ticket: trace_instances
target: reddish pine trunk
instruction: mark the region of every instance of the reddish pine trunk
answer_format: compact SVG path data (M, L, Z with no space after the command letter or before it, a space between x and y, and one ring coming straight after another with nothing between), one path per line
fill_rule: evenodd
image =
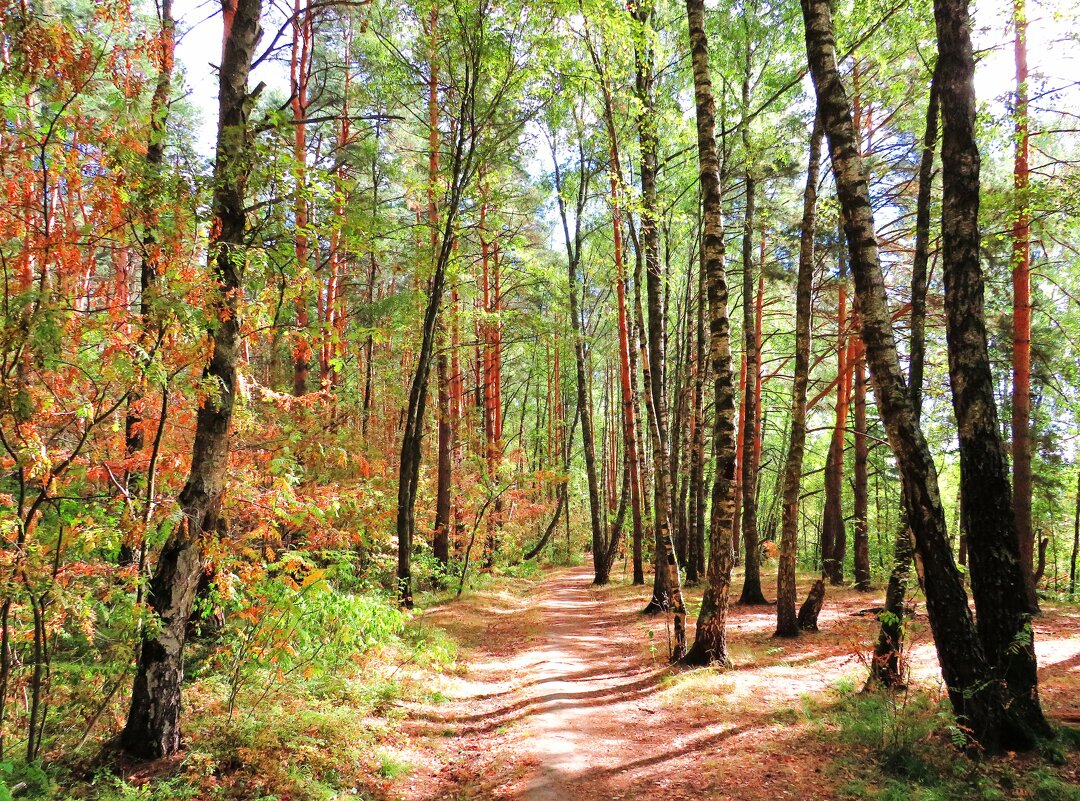
M1034 538L1032 523L1032 489L1031 394L1031 289L1030 246L1031 224L1028 189L1029 175L1028 81L1026 0L1014 0L1013 8L1016 97L1013 114L1016 126L1015 137L1014 187L1016 198L1015 216L1012 228L1013 339L1012 347L1013 361L1012 414L1013 510L1020 551L1020 564L1025 584L1024 590L1030 611L1038 612L1038 602L1033 574Z
M296 184L296 193L294 202L295 224L295 255L299 289L295 301L297 331L293 349L293 393L298 396L307 393L307 380L310 369L311 347L307 337L309 314L304 289L307 283L305 272L308 268L308 213L306 159L307 149L306 122L312 51L312 22L310 10L305 0L294 0L294 11L292 21L293 34L290 67L291 102L294 127L294 173Z

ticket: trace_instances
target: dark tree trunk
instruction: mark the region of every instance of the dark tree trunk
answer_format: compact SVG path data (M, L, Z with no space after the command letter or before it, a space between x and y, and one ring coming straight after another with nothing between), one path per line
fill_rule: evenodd
M757 465L754 455L761 411L759 407L759 380L760 349L754 292L753 241L757 182L750 166L750 134L748 121L743 124L741 132L747 165L744 224L742 241L743 291L743 338L746 363L746 380L743 397L743 447L741 458L742 516L742 536L744 555L744 578L739 604L767 604L762 591L760 573L760 554L757 515ZM748 113L750 101L751 50L749 40L746 45L745 66L742 88L742 101L744 113Z
M742 512L742 537L744 556L744 579L739 604L767 604L762 591L760 573L760 550L758 542L757 507L757 476L753 451L760 411L757 404L757 385L759 378L757 368L759 342L757 342L754 295L753 234L755 206L756 181L749 173L746 179L746 199L742 248L743 272L744 348L746 355L746 380L743 398L743 448L741 456Z
M826 586L823 579L817 579L812 586L806 599L798 611L797 624L800 631L818 632L818 619L823 605L826 592Z
M825 466L824 485L825 498L824 502L821 537L822 571L832 584L837 585L843 582L843 565L846 548L846 538L843 511L843 482L846 430L848 411L850 366L848 360L847 289L845 271L846 258L842 252L840 258L837 325L837 374L834 424Z
M445 351L441 351L436 358L438 448L436 504L432 544L433 554L437 561L445 567L449 561L449 535L451 511L453 431L449 394L448 361Z
M213 300L212 355L203 372L203 380L221 388L219 395L198 408L190 474L178 500L184 516L159 556L150 585L149 605L161 623L143 639L126 725L119 739L125 751L140 758L160 758L179 750L184 643L203 565L202 540L215 533L226 475L240 333L239 308L246 257L246 183L251 155L251 137L246 125L253 99L246 86L260 33L261 0L240 0L223 4L225 27L219 81L219 116L213 197L212 201L216 235L210 244L210 269L218 288Z
M713 446L715 466L710 523L711 545L706 573L707 584L697 622L695 642L683 661L688 664L728 664L726 624L734 556L730 532L735 511L735 398L731 361L728 298L724 259L725 253L720 172L715 135L715 101L713 96L704 18L704 0L687 0L686 4L694 75L697 143L703 215L702 262L709 308L709 355L714 399Z
M589 388L584 338L578 298L579 288L577 273L577 262L580 255L580 238L573 252L567 256L571 328L573 332L577 391L577 405L580 412L588 489L592 556L594 565L594 583L603 585L607 581L604 562L604 539L602 519L602 510L597 473L593 418Z
M921 416L925 345L926 300L930 234L930 209L938 128L938 100L936 75L932 80L926 113L924 137L919 172L919 183L916 206L916 231L911 284L911 305L908 385L915 416ZM903 647L903 631L906 596L914 550L910 527L904 524L898 531L895 544L893 565L888 582L879 635L876 645L868 683L887 687L898 686L904 682ZM963 552L959 563L964 564Z
M984 747L992 751L1015 739L1004 705L1004 700L975 629L963 584L954 563L937 482L936 469L901 372L878 252L867 175L858 149L849 101L837 66L832 14L827 0L802 0L808 59L827 138L861 314L862 330L877 403L902 477L904 504L926 575L927 609L944 680L957 718Z
M636 91L643 108L637 119L641 154L640 176L642 192L641 235L645 259L650 385L646 390L652 397L652 413L649 425L653 444L655 526L658 549L657 568L666 574L666 593L673 620L673 660L680 660L686 652L685 611L681 588L681 580L671 531L672 505L667 398L664 377L666 326L665 310L662 296L664 279L659 258L657 182L657 138L655 113L654 56L652 46L646 42L636 47ZM640 2L633 7L635 20L645 28L651 23L652 2Z
M820 177L820 166L823 132L820 115L816 115L810 143L806 184L804 192L796 296L794 375L792 392L790 437L783 478L783 511L777 580L777 636L796 636L799 631L796 614L796 567L801 480L806 435L807 388L810 368L812 296L814 265L814 243L816 223L817 188Z
M868 448L866 407L867 383L865 355L861 346L857 344L855 350L853 406L854 410L854 463L853 467L854 489L854 520L853 545L855 588L863 592L871 590L871 580L868 533Z
M942 232L946 322L953 404L958 424L962 496L961 511L967 532L973 596L975 600L979 635L998 679L1004 681L1012 719L1034 736L1052 734L1039 705L1036 660L1028 599L1015 523L1005 447L1000 434L986 335L978 221L980 160L975 133L974 65L967 0L934 0L939 54L938 72L942 122Z
M1069 591L1070 597L1076 594L1077 573L1078 555L1080 555L1080 474L1078 474L1076 500L1074 516L1074 535L1070 560L1069 587Z
M145 160L149 175L149 186L156 192L159 188L164 156L170 92L174 66L175 40L175 24L172 14L172 0L162 0L160 4L160 60L155 88L150 105L150 132ZM140 267L140 294L139 325L145 351L151 332L155 288L158 266L154 255L158 232L148 224L142 238L144 255ZM144 420L142 409L143 393L137 386L130 392L125 420L125 455L129 463L137 459L145 444ZM138 496L142 488L149 494L152 490L141 470L130 469L125 473L124 486L130 497ZM118 561L122 566L137 562L134 543L122 542ZM147 205L152 206L157 202L151 195ZM153 499L147 495L145 502L148 507ZM145 544L139 543L141 551L145 552Z

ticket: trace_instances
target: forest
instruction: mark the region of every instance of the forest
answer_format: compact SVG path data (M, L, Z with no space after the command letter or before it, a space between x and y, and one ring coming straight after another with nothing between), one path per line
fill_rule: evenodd
M1057 0L175 0L0 0L0 800L465 801L612 799L1080 800L1080 8Z

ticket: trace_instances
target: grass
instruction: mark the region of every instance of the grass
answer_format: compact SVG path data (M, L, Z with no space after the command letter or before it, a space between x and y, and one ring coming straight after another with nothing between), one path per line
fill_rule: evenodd
M958 735L946 700L918 689L895 693L858 693L849 683L837 686L837 701L827 706L809 700L804 706L804 717L812 724L816 736L830 738L844 746L828 770L842 780L837 783L844 799L863 801L1001 801L1024 798L1039 801L1080 801L1080 789L1061 768L1080 758L1080 732L1064 729L1056 740L1045 744L1039 753L979 760L966 756L957 746Z

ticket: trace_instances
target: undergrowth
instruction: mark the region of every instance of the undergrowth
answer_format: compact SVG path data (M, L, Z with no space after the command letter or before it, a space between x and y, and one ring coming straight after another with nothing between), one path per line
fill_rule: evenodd
M802 712L818 735L836 740L843 748L829 769L844 799L867 801L1005 801L1028 799L1035 801L1080 801L1080 786L1076 782L1075 766L1080 758L1080 729L1061 729L1057 738L1044 744L1038 752L972 760L957 747L958 733L946 699L915 689L893 692L858 692L850 682L838 684L836 703L825 706L806 703Z
M388 784L409 771L409 763L394 752L402 701L431 697L431 676L456 667L457 643L448 634L400 611L388 594L311 565L285 564L230 608L226 626L193 647L185 693L184 748L177 757L155 763L125 763L106 742L123 722L123 692L108 705L97 737L43 767L0 762L0 801L16 798L85 801L169 801L173 799L318 801L385 798Z

